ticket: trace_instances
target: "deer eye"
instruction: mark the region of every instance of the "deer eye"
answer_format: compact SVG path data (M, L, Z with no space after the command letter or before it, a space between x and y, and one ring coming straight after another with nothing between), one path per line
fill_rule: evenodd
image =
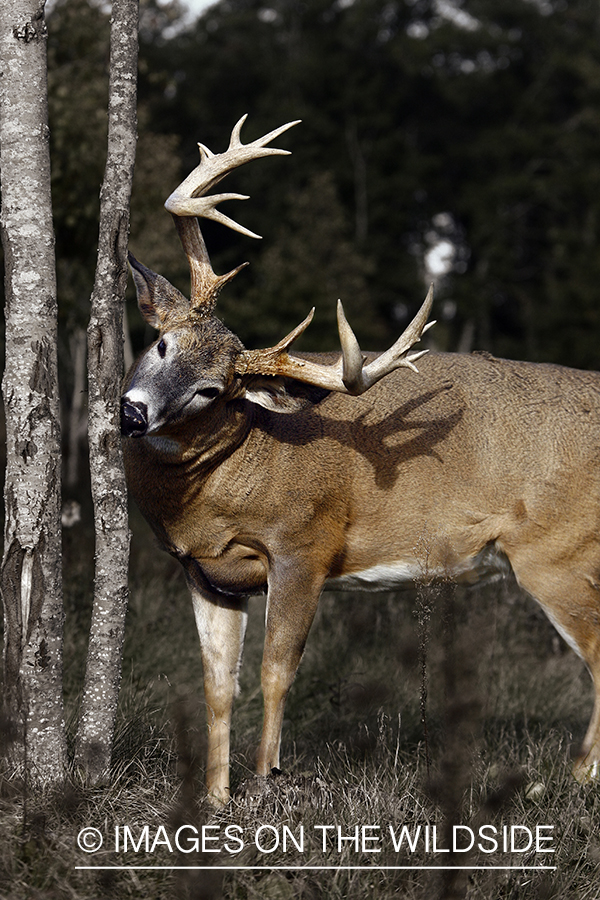
M199 391L198 392L200 395L208 399L215 399L220 393L219 389L210 387L211 388L206 388Z
M167 348L166 343L162 338L157 345L157 350L161 358L165 358Z

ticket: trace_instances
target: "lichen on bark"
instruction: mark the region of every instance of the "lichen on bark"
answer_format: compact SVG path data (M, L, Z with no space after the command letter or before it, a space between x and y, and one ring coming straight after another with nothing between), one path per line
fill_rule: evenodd
M120 399L123 370L123 310L126 281L126 256L129 222L129 207L135 157L136 131L136 89L138 10L136 0L114 0L112 5L109 104L108 152L101 199L99 250L88 335L88 430L96 541L95 590L83 696L80 710L75 760L93 783L105 776L109 769L121 673L121 660L128 593L127 587L129 542L126 487L120 440Z
M63 624L60 513L60 471L61 463L57 365L57 308L47 115L46 33L43 4L34 0L5 0L0 21L0 57L3 66L0 81L0 172L2 193L1 232L5 255L5 283L6 361L3 384L7 437L5 540L0 579L5 618L5 713L11 725L13 763L32 780L48 783L63 779L66 765L66 746L62 690L62 628Z

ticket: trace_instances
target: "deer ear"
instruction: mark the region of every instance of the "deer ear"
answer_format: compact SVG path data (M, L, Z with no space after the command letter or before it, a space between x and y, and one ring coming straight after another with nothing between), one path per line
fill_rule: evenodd
M292 379L269 376L255 376L250 379L245 388L244 395L246 400L271 411L286 414L296 413L320 402L330 392L313 386L297 382Z
M128 258L136 289L139 309L145 321L155 329L160 330L164 325L168 316L178 311L185 316L189 313L189 303L179 291L164 278L138 262L130 252Z

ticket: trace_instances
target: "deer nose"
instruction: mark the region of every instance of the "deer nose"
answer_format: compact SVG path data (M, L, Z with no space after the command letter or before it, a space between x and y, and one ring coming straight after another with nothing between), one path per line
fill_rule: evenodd
M124 396L121 400L121 434L125 436L141 436L146 433L148 426L148 412L146 404L142 402L130 401Z

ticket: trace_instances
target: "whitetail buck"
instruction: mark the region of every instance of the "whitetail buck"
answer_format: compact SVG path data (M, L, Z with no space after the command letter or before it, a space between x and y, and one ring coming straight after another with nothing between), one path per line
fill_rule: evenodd
M284 707L323 588L390 589L406 580L451 575L475 569L484 551L494 547L506 554L521 586L541 604L552 622L590 668L596 691L594 712L576 768L581 778L597 774L600 756L600 374L503 360L484 355L428 354L416 375L414 345L425 331L432 293L400 339L384 354L363 356L338 304L341 355L288 354L291 343L308 327L312 314L273 349L247 351L213 314L218 292L236 272L217 277L212 270L196 216L208 217L248 233L215 209L218 202L238 195L206 195L227 173L249 160L287 152L265 146L291 126L286 125L245 146L239 138L243 118L234 130L228 151L216 156L200 144L200 164L167 201L191 267L191 301L187 301L169 282L130 258L142 315L160 334L129 372L122 402L122 426L127 474L132 494L165 549L181 560L191 592L201 645L209 732L207 774L208 793L217 804L228 800L230 718L243 645L248 596L267 591L266 631L262 669L264 723L257 770L264 775L277 766Z

